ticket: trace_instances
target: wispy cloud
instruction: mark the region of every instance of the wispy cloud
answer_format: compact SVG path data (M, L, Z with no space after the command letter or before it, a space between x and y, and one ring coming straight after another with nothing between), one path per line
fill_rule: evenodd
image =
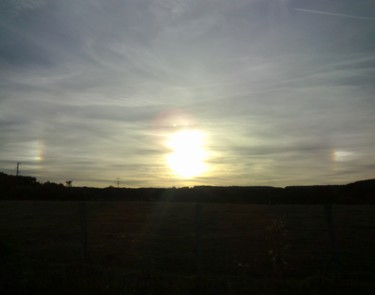
M113 185L118 176L124 186L163 186L204 184L227 185L263 184L282 185L327 182L346 182L371 176L375 138L372 129L374 121L373 77L374 71L373 27L368 16L375 8L372 4L366 5L367 16L362 19L360 7L351 15L335 11L350 11L352 3L344 0L339 10L335 5L310 4L305 6L295 1L238 0L234 1L108 1L25 1L4 1L6 9L0 12L0 169L13 174L15 163L21 160L23 171L42 179L63 182L70 178L78 185ZM207 134L206 144L209 169L208 174L188 180L176 178L166 165L167 151L162 143L166 135L181 127L189 126L202 130ZM356 156L346 161L339 161L331 155L349 152ZM329 18L316 20L310 15L325 13Z
M338 13L323 11L312 10L308 9L294 8L294 10L302 12L318 14L332 16L348 18L356 19L360 20L375 21L375 17L367 17L352 15Z

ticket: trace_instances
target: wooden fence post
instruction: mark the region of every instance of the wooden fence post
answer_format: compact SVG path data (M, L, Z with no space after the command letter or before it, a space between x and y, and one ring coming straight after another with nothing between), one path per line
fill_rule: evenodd
M88 259L88 241L87 222L87 204L82 202L83 203L79 203L79 215L81 231L81 235L82 251L84 262L87 267Z
M339 254L338 247L336 230L333 221L332 204L325 204L325 218L328 228L329 235L331 247L332 263L332 268L333 274L335 278L339 277L340 273L339 258Z
M202 242L201 221L201 204L197 203L195 205L195 235L196 265L196 273L198 277L200 277L202 273Z
M202 227L201 204L197 203L195 203L195 246L196 278L196 284L194 293L197 294L204 294L203 290L202 277Z
M84 262L83 269L83 275L84 279L82 283L83 290L83 294L89 294L89 278L88 257L88 240L87 219L87 204L83 202L82 202L78 204L78 211L81 230L81 238L82 248L83 264Z

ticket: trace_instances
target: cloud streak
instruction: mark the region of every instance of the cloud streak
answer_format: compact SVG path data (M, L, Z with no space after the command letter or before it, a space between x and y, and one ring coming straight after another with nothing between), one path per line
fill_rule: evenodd
M317 14L340 17L349 18L361 20L375 21L375 18L369 17L358 16L345 14L337 13L322 11L313 10L307 9L294 8L294 10L302 12Z
M22 161L23 171L40 179L61 182L71 178L76 185L113 185L119 176L123 185L138 186L233 185L279 185L346 182L373 177L374 115L373 83L374 67L374 29L368 21L348 22L346 17L329 17L317 20L308 16L310 12L339 11L338 7L297 1L256 0L216 1L63 1L6 1L7 10L15 13L0 12L0 166L3 172L13 173L16 162ZM189 180L176 178L166 165L167 151L163 145L167 135L187 126L207 133L209 173ZM375 9L373 5L367 4L356 8L356 14L364 10L370 15ZM351 152L355 157L342 161L332 156ZM343 1L340 11L350 11L354 8L350 1Z

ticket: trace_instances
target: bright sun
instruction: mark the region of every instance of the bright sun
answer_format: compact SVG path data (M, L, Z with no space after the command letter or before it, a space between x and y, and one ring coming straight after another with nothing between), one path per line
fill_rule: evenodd
M183 178L191 178L203 174L207 169L205 162L206 156L206 152L204 148L204 134L197 130L186 129L188 130L181 130L169 136L166 145L171 151L167 158L168 164L172 171L177 175Z

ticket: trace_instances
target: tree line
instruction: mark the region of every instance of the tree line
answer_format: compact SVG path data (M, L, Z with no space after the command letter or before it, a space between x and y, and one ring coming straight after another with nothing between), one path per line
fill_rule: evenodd
M74 187L71 182L66 185L50 182L40 183L34 177L9 175L0 172L0 200L45 200L76 201L145 201L149 202L162 201L167 202L238 203L277 204L321 204L326 203L349 204L375 204L375 179L360 181L344 185L289 186L284 188L267 186L203 186L172 188L116 188L111 186L106 188L80 187Z

